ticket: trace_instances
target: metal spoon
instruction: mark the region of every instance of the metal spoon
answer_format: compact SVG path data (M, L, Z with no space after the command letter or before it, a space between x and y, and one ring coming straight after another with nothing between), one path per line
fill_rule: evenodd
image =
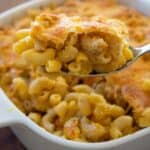
M126 68L137 60L138 58L146 53L149 53L150 51L150 44L146 44L148 45L145 45L141 47L135 48L131 46L130 47L131 51L132 49L133 55L134 57L125 64L116 70L111 72L103 72L95 74L82 74L76 73L66 72L62 72L60 73L66 76L70 75L70 76L85 77L93 77L104 76L110 74L115 73L122 70Z
M131 46L130 47L131 51L132 50L134 58L133 56L133 59L130 60L125 64L115 71L118 71L126 68L133 63L140 57L145 54L150 52L150 44L146 44L148 45L145 45L141 47L135 48Z

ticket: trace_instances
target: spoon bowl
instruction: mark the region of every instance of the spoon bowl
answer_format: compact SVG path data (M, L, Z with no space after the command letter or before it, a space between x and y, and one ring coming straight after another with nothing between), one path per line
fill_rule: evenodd
M65 72L61 72L59 73L65 76L69 76L67 75L71 76L84 77L95 77L104 76L109 74L109 75L120 71L124 69L125 69L132 64L140 57L145 54L150 52L150 44L146 44L148 45L145 45L141 47L135 48L131 46L130 47L131 51L132 50L133 55L133 59L129 60L129 61L119 68L113 71L109 72L104 72L93 74L83 74L77 73Z

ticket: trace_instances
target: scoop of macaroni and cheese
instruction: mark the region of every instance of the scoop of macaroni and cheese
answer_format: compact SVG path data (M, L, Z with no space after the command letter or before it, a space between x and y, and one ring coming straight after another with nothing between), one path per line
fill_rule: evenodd
M37 65L44 66L47 72L60 72L60 71L76 73L81 74L89 74L95 72L97 73L102 72L108 72L113 71L119 68L132 58L132 52L129 48L127 30L124 24L120 21L112 19L99 19L95 17L90 20L84 20L77 16L69 17L63 14L56 15L48 13L41 13L35 20L31 25L30 29L19 30L16 36L20 38L14 46L14 50L18 53L20 53L22 58L28 63L33 65Z

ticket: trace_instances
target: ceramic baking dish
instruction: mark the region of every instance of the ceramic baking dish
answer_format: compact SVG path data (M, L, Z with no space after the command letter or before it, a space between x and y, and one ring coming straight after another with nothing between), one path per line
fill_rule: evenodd
M11 102L2 90L0 88L0 127L10 126L13 131L23 144L30 150L50 150L48 149L55 150L143 150L149 150L150 148L150 128L146 128L139 131L131 135L129 135L119 139L110 141L109 142L95 143L83 143L70 141L56 136L47 132L43 129L34 123L16 108ZM4 25L10 23L16 19L17 17L22 16L27 9L32 8L38 7L46 5L51 2L60 3L64 2L61 0L41 0L35 1L37 0L29 2L28 2L9 10L9 11L0 14L0 25ZM141 11L147 15L150 15L150 0L119 0L120 2L131 6L136 8L140 11Z

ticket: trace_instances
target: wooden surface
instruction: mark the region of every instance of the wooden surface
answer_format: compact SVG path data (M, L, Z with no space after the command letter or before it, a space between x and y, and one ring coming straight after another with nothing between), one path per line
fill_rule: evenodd
M26 1L29 1L27 0L0 0L0 12L1 12L16 5L17 5Z
M0 129L0 150L25 150L25 148L23 146L15 136L9 128L2 128L4 129Z
M25 150L25 148L23 146L12 132L9 128L4 128L0 129L0 150ZM9 8L14 6L25 1L26 0L0 0L0 12L1 12L8 9Z

